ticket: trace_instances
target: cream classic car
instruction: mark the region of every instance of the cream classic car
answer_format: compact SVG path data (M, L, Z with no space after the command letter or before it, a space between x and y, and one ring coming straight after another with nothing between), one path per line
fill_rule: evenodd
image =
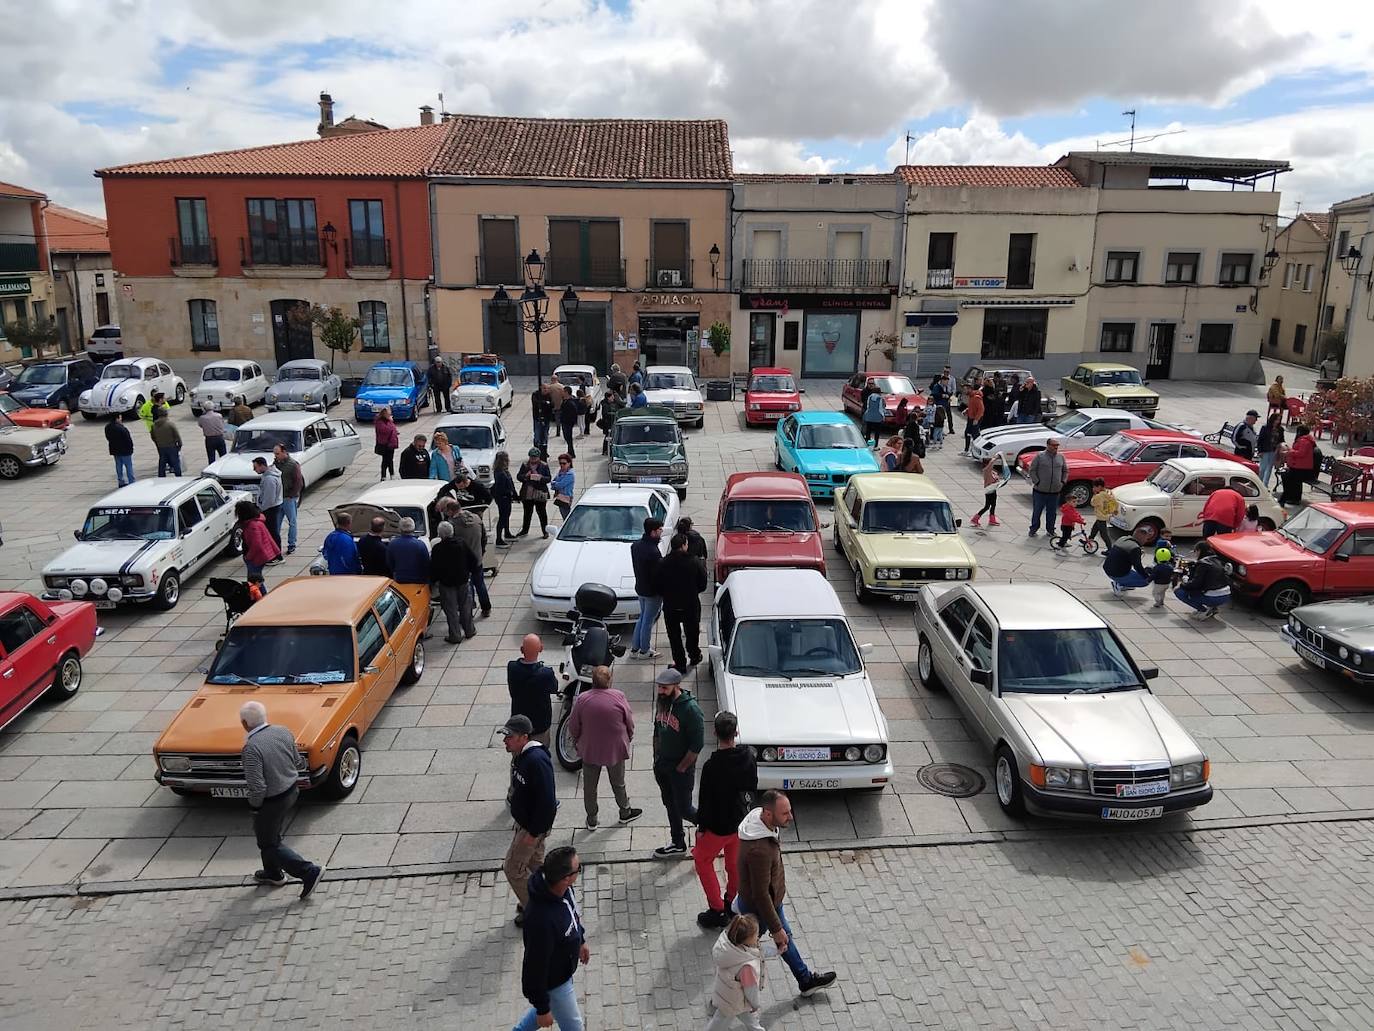
M1114 489L1119 508L1108 524L1115 532L1146 531L1146 544L1166 528L1177 536L1196 537L1202 534L1202 511L1212 493L1224 487L1238 491L1246 505L1258 506L1262 529L1272 530L1284 524L1286 514L1273 495L1260 481L1257 473L1237 462L1211 458L1177 458L1165 462L1143 482L1127 484Z
M191 391L191 407L194 414L199 415L212 404L219 410L226 410L241 401L251 406L261 402L269 389L269 382L257 362L237 359L227 359L209 363L201 371L200 380Z
M259 416L236 428L229 453L204 468L203 475L213 477L228 486L255 486L260 478L251 465L254 458L263 457L271 462L275 445L281 444L300 465L307 487L325 476L341 473L361 451L361 442L352 424L340 419L330 419L321 414L284 412Z
M679 424L689 424L701 428L704 424L704 399L689 368L676 366L650 366L645 371L644 391L650 405L660 405L671 410Z

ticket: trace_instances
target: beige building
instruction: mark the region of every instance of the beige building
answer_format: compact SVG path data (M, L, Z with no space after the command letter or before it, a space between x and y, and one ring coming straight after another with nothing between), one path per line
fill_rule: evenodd
M26 320L45 320L52 317L54 310L54 285L50 270L48 247L44 225L44 209L49 205L44 194L16 185L0 182L0 362L9 362L32 356L6 339L3 326L7 323Z
M500 353L514 372L548 371L560 362L591 364L604 371L613 360L627 370L632 363L685 365L708 377L728 374L732 353L715 354L709 331L713 323L731 324L732 298L729 291L731 167L726 125L719 121L526 119L456 115L447 123L453 131L433 162L430 193L435 279L431 300L434 341L443 353ZM535 335L533 304L504 309L493 300L501 287L517 302L526 291L531 272L542 277L544 329ZM569 314L560 303L569 288L576 294L577 308ZM543 266L525 260L536 252Z
M55 284L54 313L62 349L68 352L80 352L97 328L116 323L115 278L105 220L50 203L44 213Z
M887 367L881 334L892 334L902 255L904 185L895 174L803 175L736 174L733 192L733 260L730 276L739 301L732 318L732 372L741 373L757 367L786 367L798 376L841 377L863 367Z
M1265 356L1309 366L1315 365L1322 358L1321 336L1327 327L1322 315L1331 246L1327 213L1303 213L1280 230L1274 245L1278 258L1271 272L1266 276L1260 291L1260 313L1265 335L1262 352Z
M1374 376L1374 194L1367 194L1333 205L1331 214L1332 257L1324 309L1331 317L1332 329L1345 332L1345 359L1342 372L1350 376Z

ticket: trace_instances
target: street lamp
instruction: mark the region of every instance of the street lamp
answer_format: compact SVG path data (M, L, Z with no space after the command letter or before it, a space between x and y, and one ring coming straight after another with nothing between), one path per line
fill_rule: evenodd
M713 244L708 253L711 269L713 285L713 290L717 280L717 269L721 256L721 252L717 244Z
M1277 250L1271 248L1263 257L1260 278L1266 278L1273 269L1279 260L1281 256Z
M1356 248L1351 246L1346 254L1340 257L1342 266L1347 273L1353 276L1358 272L1362 259L1362 253Z
M534 334L536 343L536 380L542 384L542 336L544 332L560 328L575 316L581 302L571 285L567 286L559 301L560 320L548 319L550 298L543 285L545 264L537 250L532 250L524 261L525 283L519 298L513 299L503 286L500 285L490 301L498 316L508 325L516 325Z

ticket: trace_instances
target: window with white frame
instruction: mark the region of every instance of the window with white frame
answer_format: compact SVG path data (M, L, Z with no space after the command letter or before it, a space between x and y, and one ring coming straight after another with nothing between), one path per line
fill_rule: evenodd
M1250 283L1253 254L1242 252L1222 252L1218 277L1218 282L1223 285L1244 285Z
M1297 268L1296 263L1286 261L1285 265L1282 289L1290 289L1295 278Z
M1106 256L1105 281L1111 283L1133 283L1137 281L1137 271L1139 256L1139 251L1108 251Z

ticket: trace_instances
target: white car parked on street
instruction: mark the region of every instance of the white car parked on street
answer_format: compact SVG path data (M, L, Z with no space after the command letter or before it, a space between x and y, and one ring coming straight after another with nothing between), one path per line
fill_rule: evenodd
M574 397L578 394L579 388L585 388L589 401L589 408L594 420L605 395L605 385L592 365L567 364L558 366L553 372L562 384L573 389Z
M338 516L345 512L350 515L352 532L355 539L369 532L373 518L381 516L386 524L382 535L386 540L399 534L400 519L412 518L418 535L428 544L437 537L439 520L434 510L436 499L447 486L447 481L412 479L399 479L372 485L354 500L336 505L329 510L331 521L337 528Z
M888 728L862 657L872 646L857 644L836 593L819 571L812 569L746 569L734 571L717 590L708 635L709 668L714 679L719 707L734 712L739 717L740 743L747 745L757 758L758 787L791 790L883 789L894 775Z
M256 417L236 429L229 454L205 467L203 475L213 477L226 486L256 486L260 477L251 464L254 458L262 457L271 463L275 445L280 443L301 466L306 488L326 475L341 473L360 452L361 442L352 424L341 419L330 419L318 413L275 413Z
M187 396L187 385L166 363L158 359L146 357L137 357L119 360L105 366L98 381L79 396L79 407L85 418L92 419L111 415L132 417L143 403L158 392L163 393L171 404L181 404Z
M214 479L190 477L142 479L105 497L89 510L82 528L74 533L77 542L42 569L45 600L89 600L99 609L111 609L121 602L151 602L159 609L170 609L178 603L184 579L221 555L233 556L242 553L242 536L236 528L235 503L253 496L251 492L225 491Z
M1015 469L1017 460L1023 455L1044 450L1050 439L1059 439L1061 450L1091 448L1120 431L1134 429L1179 430L1201 436L1200 432L1184 427L1169 426L1141 416L1116 409L1083 408L1066 413L1047 424L1036 423L1001 426L982 432L973 443L970 456L976 461L981 462L1000 453L1010 468Z
M680 424L691 424L701 428L704 424L704 399L689 368L675 366L650 366L645 371L644 390L650 404L663 406L670 409Z
M432 432L444 432L450 443L460 452L462 464L467 467L475 479L489 488L494 481L492 467L496 452L505 446L506 434L499 416L492 414L466 414L458 415L444 414Z
M271 386L258 363L246 360L228 359L209 363L201 370L200 381L191 391L191 410L198 417L212 402L218 410L224 411L241 401L251 406L261 402Z
M1123 485L1113 489L1119 508L1108 523L1111 530L1117 532L1144 531L1147 541L1152 541L1165 528L1182 537L1199 537L1202 533L1202 511L1213 491L1228 487L1240 494L1246 506L1255 505L1259 509L1261 529L1272 530L1284 525L1286 514L1272 493L1261 482L1257 473L1237 462L1212 458L1175 458L1163 463L1143 482Z
M499 413L513 404L513 386L504 362L494 354L466 355L465 363L455 377L451 393L451 399L454 407L461 412Z
M673 487L620 484L601 484L588 488L577 500L560 530L535 562L531 576L531 600L538 619L565 624L578 589L586 583L600 583L617 592L617 607L607 622L632 622L640 616L630 546L643 535L643 520L652 517L663 521L665 528L674 526L679 516L679 500ZM660 552L667 554L669 537L666 533L660 543Z

